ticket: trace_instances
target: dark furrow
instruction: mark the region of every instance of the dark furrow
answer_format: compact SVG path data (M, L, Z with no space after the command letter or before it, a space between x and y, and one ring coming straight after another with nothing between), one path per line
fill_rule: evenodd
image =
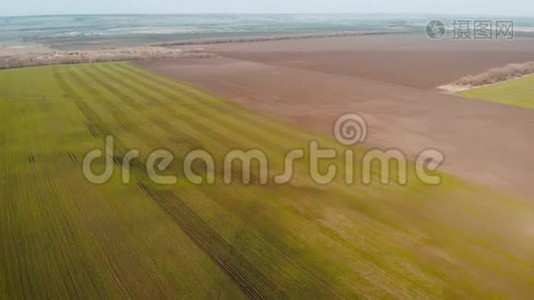
M54 66L53 74L60 87L69 94L70 98L74 100L77 107L83 114L87 120L86 123L97 130L98 130L98 135L100 139L104 139L106 136L111 135L116 136L108 128L103 125L104 123L100 116L88 106L80 96L67 82ZM115 148L115 152L122 156L127 150L127 148L123 142L117 137L114 139ZM120 287L121 291L130 298L129 291L125 288L120 276L116 273L111 273L116 285ZM110 269L116 272L112 262L107 260ZM139 166L135 161L132 167Z
M172 110L164 110L164 112L169 118L173 119L178 116L182 116L183 120L187 120L187 123L192 125L195 129L199 129L205 136L209 136L214 143L235 147L238 146L244 147L244 144L233 141L230 143L223 143L216 137L220 137L220 134L213 129L226 126L226 124L214 123L212 127L205 124L208 123L213 123L207 119L200 121L190 116L193 115L200 115L203 113L199 110L193 110L188 107L182 106L178 107L189 111L191 115L188 115L176 107L173 107L172 105L150 95L140 89L135 85L129 83L105 71L100 71L115 82L125 87L133 92L137 95L146 99L150 99L156 102L163 107L167 107ZM136 78L128 78L129 81L142 85ZM172 98L166 97L169 100L175 101L177 98L176 94ZM142 86L150 90L154 90L154 88L150 86ZM158 122L163 122L164 119L158 118ZM165 122L167 127L173 126L166 122ZM189 135L189 138L193 139L194 138ZM148 107L144 107L145 111Z
M326 283L316 276L314 274L317 272L312 272L309 267L307 267L302 263L298 263L289 258L287 255L283 255L281 250L278 250L281 255L284 256L285 260L291 263L299 269L305 274L316 284L322 287L324 290L329 291L330 294L335 295L334 291L330 289ZM117 81L128 88L128 89L133 91L145 97L149 98L150 96L132 85L121 82L121 80L116 77L108 76L113 79L113 82ZM229 194L222 191L218 191L218 193ZM299 257L297 253L293 253L295 257ZM240 217L240 219L248 223L247 221ZM237 176L241 175L240 173L236 173ZM275 241L271 239L271 242L275 242ZM278 243L281 241L277 239ZM254 183L254 178L252 178L252 179ZM149 87L147 88L154 89ZM211 199L215 198L210 197ZM293 251L289 251L290 253ZM258 181L260 180L255 180Z
M251 283L242 282L244 277L238 272L236 275L236 267L232 264L240 262L243 258L233 260L223 255L219 257L216 254L210 253L204 250L205 246L199 245L202 249L224 269L232 279L239 283L240 286L244 288L247 294L252 297L255 292L248 287ZM335 297L336 293L327 286L327 284L315 276L311 270L305 266L293 260L282 252L281 250L277 250L282 256L286 260L297 267L298 269L309 277L312 282L321 287ZM81 71L115 96L120 99L129 103L129 104L136 103L125 94L107 83L91 73ZM87 85L77 74L73 74L73 79L78 84L80 84L93 95L102 97L101 93L93 87ZM197 244L203 242L198 239L199 235L198 230L200 230L192 225L183 224L183 219L180 227L185 231L187 231L181 226L189 226L189 231L188 233ZM112 114L114 115L119 114L121 118L129 118L114 105L116 104L112 104ZM201 218L195 215L195 217L204 223L203 228L206 227L213 232L209 234L216 237L223 242L224 242L217 233L201 220ZM144 184L139 184L139 188L148 193L148 187ZM109 131L96 124L100 132L106 133ZM142 107L137 104L132 105L136 109L142 109ZM131 124L123 124L123 126L135 126L137 125L129 123ZM140 166L140 174L143 174L144 169ZM180 202L181 210L186 203ZM226 245L222 248L231 248L231 245ZM193 215L194 213L188 206L187 208ZM164 203L160 201L157 205L163 205ZM138 90L134 87L132 88L133 92ZM141 137L146 137L147 133L141 135ZM168 205L165 209L168 213L169 208ZM245 270L253 270L246 266ZM298 255L298 253L293 253L290 251L293 255ZM95 121L90 124L95 126ZM78 98L77 94L72 94ZM228 266L230 262L234 262ZM114 80L116 78L110 78ZM93 115L92 119L95 119ZM148 178L144 178L148 181ZM273 239L271 242L275 242ZM255 273L260 271L254 271Z
M156 146L159 141L141 127L131 121L124 111L114 103L101 94L98 90L92 87L77 74L74 71L71 75L73 81L79 86L87 91L93 96L103 100L103 103L118 123L125 127L127 127L134 131L136 136L144 138L146 142L148 140ZM79 104L84 106L84 110L89 112L89 118L96 121L89 123L91 128L98 128L99 133L98 138L103 140L106 137L110 135L114 137L116 143L120 140L114 132L104 125L104 121L82 100L78 100ZM122 155L125 155L127 149L124 144L121 144ZM128 124L121 124L126 123Z
M266 299L269 292L277 294L278 298L287 298L280 289L250 263L246 266L240 265L245 262L244 258L237 256L236 254L230 255L232 247L228 244L182 201L175 203L180 205L180 216L172 215L169 206L164 206L163 199L158 197L159 194L148 188L146 184L138 183L139 187L144 191L167 213L192 240L205 253L241 288L243 292L252 298L257 299ZM62 87L77 99L76 101L81 101L76 93L66 82L61 76L58 71L54 73ZM82 110L88 119L95 120L102 122L99 116L86 105L77 102L83 110ZM141 177L142 182L149 182L149 180L144 172L145 166L138 163L131 166ZM120 139L115 139L117 153L125 153L123 149L126 149ZM251 278L259 281L259 287L262 283L268 286L260 293L259 288L251 284ZM106 135L110 133L106 128L99 127L100 131ZM209 247L204 242L203 238L209 238ZM227 249L226 251L218 252L213 249L223 250ZM248 273L252 273L253 275L245 275L241 272ZM170 191L165 193L173 195ZM95 125L95 121L90 124ZM174 196L172 200L177 200Z
M261 234L260 239L262 240L268 245L272 246L276 253L295 268L297 270L306 276L314 286L319 287L327 293L327 294L336 298L344 298L324 280L320 276L321 270L314 265L302 259L301 254L287 245L279 235L259 229L256 223L251 219L241 214L234 213L235 216L244 223L253 228ZM200 189L201 194L210 199L227 198L231 199L232 195L224 190L210 191L207 189ZM229 211L233 210L228 201L216 201L224 210ZM297 213L299 216L320 227L322 226L314 220L298 212ZM364 281L368 281L360 275L358 279ZM356 299L356 295L351 295L352 299ZM282 247L278 245L283 245Z
M135 101L128 95L101 79L96 75L84 68L81 72L95 82L114 96L122 103L138 111L143 112L145 117L154 124L161 129L171 137L179 136L181 138L176 142L188 144L191 149L196 148L202 148L203 144L194 137L183 132L159 116L150 111L147 107L140 104ZM121 116L124 120L129 118L116 103L112 103L117 113L120 111ZM122 125L132 131L132 128L140 128L139 124L129 122L128 126ZM88 86L87 88L91 89L91 92L100 95L102 94L95 88ZM144 133L138 137L152 136L150 133L143 130L137 129Z
M233 250L233 246L220 237L221 236L199 217L185 202L170 191L157 191L145 185L141 184L142 188L178 225L190 238L224 270L233 281L237 283L245 294L253 299L284 299L289 298L284 294L283 290L261 272L250 262Z
M87 121L85 123L89 131L93 137L104 136L101 131L98 124L103 122L98 115L84 102L76 91L70 86L59 72L57 67L53 67L53 75L60 88L64 90L68 94L69 98L73 100L75 104L85 117Z
M184 114L178 110L174 110L179 114L184 116L188 123L195 124L195 128L202 127L202 136L209 139L213 142L229 149L234 149L238 148L245 149L249 149L246 144L235 142L237 141L224 139L224 143L217 139L221 135L210 128L213 127L221 127L220 123L215 126L207 126L203 123L208 121L200 122ZM153 98L133 85L127 83L116 77L110 75L106 72L102 72L103 76L107 76L112 80L124 86L142 96L147 98L152 99L162 105L167 105L159 100ZM94 80L96 80L117 97L124 99L130 99L126 94L101 80L94 74L87 74ZM154 115L155 116L149 117L155 124L162 123L161 128L169 133L178 131L167 131L177 127L165 121L158 116ZM251 184L259 184L260 182L259 170L255 169L252 169L250 174ZM194 142L197 146L191 146L190 149L206 149L202 145L203 143L190 135L183 133L181 134L187 137ZM232 178L242 179L242 173L238 170L233 169ZM171 119L176 117L176 115L167 110L163 110ZM135 105L138 110L148 112L147 107ZM224 174L221 170L216 170L216 174L222 178ZM193 165L193 169L196 171L206 171L201 168L200 169ZM194 114L198 111L190 111ZM270 173L267 175L273 177ZM286 149L285 150L281 153L285 153Z
M220 137L220 135L213 131L210 126L205 126L203 122L199 122L189 116L187 116L178 110L178 114L184 115L188 122L197 125L194 127L201 127L203 136L210 139L211 141L229 149L239 147L243 149L247 148L245 144L236 142L237 141L224 139L224 143L215 137ZM100 72L105 76L127 88L148 99L152 99L162 105L166 105L162 101L152 98L147 94L133 85L127 83L116 77L110 75L106 72ZM127 95L114 87L98 79L93 73L91 79L96 80L117 97L121 97L123 99L129 99ZM156 124L160 124L163 130L171 130L172 127L177 128L158 116L154 115L155 116L148 117ZM260 184L260 179L259 172L257 169L253 169L250 174L252 184ZM201 142L197 139L182 132L182 136L187 136L189 140L194 141L198 146L191 146L190 149L204 149ZM233 178L242 178L242 174L237 170L233 170ZM164 110L164 113L171 119L177 116L168 110ZM199 171L203 174L205 170L195 165L192 166L195 171ZM148 112L147 107L139 106L135 105L138 110ZM221 178L225 174L217 169L216 172ZM194 114L197 111L190 111ZM172 130L171 132L180 132ZM220 126L218 123L216 127Z
M161 144L162 141L156 138L151 134L138 125L140 123L134 123L129 116L126 115L117 104L107 98L97 89L87 84L78 74L72 73L72 78L79 86L88 91L94 96L104 100L104 104L108 109L116 120L123 126L128 128L128 131L141 140L153 146L157 146ZM120 154L115 155L113 159L114 164L119 165L122 158L128 149L121 143L119 138L118 140L115 134L115 144L120 143L120 147L117 147L116 153ZM178 165L171 165L166 170L175 174L181 174L182 170ZM198 174L203 174L204 170L198 168L193 166L193 170ZM197 145L201 142L191 138L189 145ZM130 98L123 98L119 99L120 103L128 102L132 103L132 101L124 101ZM131 164L139 164L139 160L133 160ZM165 126L159 126L161 129L165 128L169 129L170 125ZM137 107L142 111L147 111L142 107ZM118 95L113 94L116 98ZM110 132L108 129L106 132Z

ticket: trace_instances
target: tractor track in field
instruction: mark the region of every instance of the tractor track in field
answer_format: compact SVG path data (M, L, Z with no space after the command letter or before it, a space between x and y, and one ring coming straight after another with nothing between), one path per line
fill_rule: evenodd
M119 124L119 128L127 126L129 132L136 136L138 138L154 146L160 144L161 140L157 139L151 134L132 121L130 117L123 111L121 110L119 106L110 101L97 89L87 84L78 74L72 73L72 79L83 88L100 99L104 100L104 104L108 110ZM113 135L115 138L115 143L119 142L121 144L116 151L119 155L114 155L113 160L114 164L119 165L119 162L126 152L127 150L126 146L117 139L117 135ZM125 103L125 105L131 105L131 101L124 101L125 97L118 100ZM144 112L146 108L141 106L137 106L137 108ZM106 136L112 134L112 130L106 130ZM199 143L196 139L191 138L192 144ZM103 122L100 118L98 122L102 123ZM119 96L113 94L114 98ZM167 129L173 127L169 125ZM178 171L180 170L172 169L174 171ZM95 130L91 130L92 134ZM132 163L135 164L136 160ZM93 113L89 114L93 116ZM104 137L100 138L104 140ZM199 171L196 168L195 171Z
M133 131L133 133L136 137L145 141L150 140L152 145L157 145L162 141L153 137L153 135L142 129L137 124L132 121L128 115L124 112L115 104L107 99L100 91L93 87L88 85L78 74L72 73L72 79L83 88L100 99L105 100L104 104L111 113L118 123L119 121L119 127L125 127L125 122L129 132ZM130 105L133 109L138 109L145 112L147 107L137 105L132 107L132 101L124 101L125 97L121 94L113 94L113 96L117 98L126 105ZM115 155L114 160L114 164L119 164L117 160L125 154L126 147L120 148L125 150L119 155ZM95 128L93 130L94 124L92 126L86 122L87 126L92 129L91 132L93 136L97 137ZM188 141L194 141L189 145L199 144L201 143L192 137L189 137ZM160 128L165 129L170 133L168 130L174 126L170 125L163 127L160 123ZM204 171L197 168L193 169L196 171ZM108 134L112 132L107 129ZM107 86L101 86L105 89ZM174 169L172 171L180 171ZM121 95L122 99L118 96ZM102 123L102 120L98 121ZM155 125L158 125L156 121Z
M149 118L152 122L166 132L170 136L174 136L178 135L185 141L196 141L192 148L201 148L204 146L195 137L180 130L160 116L152 114ZM169 107L169 105L159 99L152 97L146 93L132 85L127 83L119 78L110 74L102 69L95 67L99 73L113 80L122 86L132 91L137 95L147 99L149 99L164 107ZM132 99L128 95L116 88L100 80L93 74L87 74L94 80L101 85L117 97L121 98ZM201 128L203 133L211 130L211 129L191 118L188 118L186 122L194 124L195 128ZM142 105L137 103L132 105L134 108L142 111L146 111L150 109L150 105ZM169 110L165 110L165 114L172 119L174 119L178 116ZM181 116L184 116L183 112L176 110L172 110ZM172 130L172 128L176 128L178 130ZM134 101L128 101L129 104Z
M82 113L86 119L85 124L91 136L95 138L102 137L100 138L105 138L106 134L111 132L104 132L103 126L99 125L103 123L102 119L85 103L76 91L69 85L65 79L59 72L57 67L54 67L52 72L54 77L60 88L64 90L71 98L74 102L77 107Z
M287 299L288 297L282 290L282 288L268 278L250 262L235 251L232 245L227 242L199 216L182 200L170 191L158 191L146 185L139 183L141 188L195 243L202 250L239 286L244 293L252 299Z
M164 111L170 119L175 118L177 114L184 117L183 120L189 124L193 124L193 129L201 128L202 135L209 138L212 142L218 144L223 147L231 148L240 147L242 150L247 148L245 143L234 140L229 144L226 139L223 143L216 138L219 134L211 128L231 127L223 121L215 123L209 119L213 116L204 116L204 123L210 122L214 125L208 126L185 114L181 111L173 108L171 104L163 102L162 100L152 97L142 90L133 85L127 83L117 77L113 76L106 72L102 71L100 73L141 96L158 102L158 104L170 109ZM154 115L148 118L171 136L172 133L179 135L189 141L194 141L191 145L191 149L202 149L201 142L191 135L187 134L171 124L164 121L158 116ZM109 91L116 97L122 99L131 99L125 94L116 88L98 79L97 74L86 74ZM159 94L169 101L175 100L180 97L168 93L166 94ZM131 80L140 84L148 89L158 93L153 87L133 78ZM259 177L256 171L251 174L252 183L259 182ZM142 111L147 111L149 106L145 107L137 104L133 108ZM192 110L188 107L184 108L194 115L198 114L200 110ZM288 149L280 147L279 153L285 153ZM247 142L259 144L259 143L247 138ZM127 101L127 105L133 103L133 101ZM220 176L223 172L216 171ZM239 173L234 172L236 177ZM173 110L176 114L174 114L170 111ZM175 128L175 130L170 129Z
M498 194L456 179L432 190L419 183L405 187L349 186L337 181L325 188L308 181L306 161L293 166L297 173L287 185L277 185L271 180L283 166L280 160L289 149L305 149L313 139L338 150L343 148L325 132L315 135L312 131L264 116L188 83L147 72L131 63L115 63L48 67L5 72L0 87L5 94L43 94L24 101L0 96L0 114L6 119L0 127L0 146L5 152L0 178L0 194L6 201L0 235L6 243L0 249L7 258L0 273L0 294L17 293L22 296L85 295L147 296L150 291L167 297L177 294L187 298L195 296L261 299L301 297L315 299L486 297L502 295L518 298L531 293L529 262L532 215L521 199ZM302 99L314 96L305 83L285 91L285 83L300 84L298 73L283 79L276 72L244 78L239 72L226 75L227 80L243 78L244 84L265 83L260 87L288 96L284 98L253 98L291 110L295 98L297 107L306 110L306 102L299 107L298 88L302 88ZM232 167L233 185L223 186L224 168L220 168L225 151L262 149L269 159L268 185L260 185L257 164L252 165L252 184L241 184L242 165ZM83 177L81 165L86 150L101 149L109 136L114 137L114 151L111 155L114 176L104 186L92 185ZM167 150L174 154L173 163L159 175L175 175L179 182L168 186L157 184L147 174L147 155L154 149ZM182 162L188 152L199 148L209 151L215 162L213 170L209 163L193 162L192 171L204 180L214 170L216 185L194 184L186 180ZM136 148L140 154L130 162L130 184L122 185L119 172L126 153ZM335 94L345 83L341 80L322 92ZM318 113L318 117L327 127L335 116ZM206 66L208 81L218 80L218 73ZM273 84L266 82L271 76L280 79ZM102 167L103 159L98 159L93 167ZM365 152L364 144L354 150ZM237 91L238 97L247 93Z
M176 201L175 205L180 205L180 209L170 210L168 202L166 207L165 198L162 198L162 192L156 192L144 184L138 182L138 187L142 190L166 212L177 224L195 243L209 257L240 287L245 294L254 299L268 299L266 295L270 295L273 291L277 291L278 295L283 298L288 298L282 292L280 287L278 287L250 263L243 258L235 254L235 251L231 251L232 247L227 243L182 201L170 192L165 192L166 197L172 195L171 200ZM86 117L89 123L96 128L100 134L105 136L111 132L106 128L99 125L102 121L98 114L92 110L72 88L55 68L54 70L54 76L60 86L74 98L78 107ZM258 286L267 285L261 292L250 280L262 278ZM118 153L122 149L126 149L120 139L115 140ZM135 164L131 167L142 169L141 165ZM202 238L209 239L208 245ZM252 276L241 273L252 273Z
M286 255L282 255L287 261L295 266L299 269L317 284L317 285L321 286L332 295L336 294L321 280L315 276L313 272L311 272L305 267L303 265L296 262L291 259ZM116 96L122 99L126 99L127 95L116 89L117 88L112 87L100 80L94 75L90 77L106 88ZM120 81L119 83L133 91L137 93L146 97L150 96L134 86L129 85L123 82L117 78L112 76L107 75L112 79ZM147 191L147 188L142 185L140 187L142 191ZM177 97L171 97L171 95L168 95L169 101ZM279 254L283 253L278 249ZM142 107L137 107L138 109L142 109Z
M164 79L158 78L151 74L143 77L144 81L129 74L128 71L141 75L140 71L122 64L121 66L109 66L120 72L122 76L149 88L170 99L177 96L158 88L156 90L148 81L172 91L177 91L177 88L182 88L179 93L191 98L195 104L202 106L205 110L195 111L195 113L202 113L207 120L211 120L215 119L226 125L236 132L245 132L247 136L258 136L258 132L265 133L265 136L278 137L285 137L287 134L287 130L280 129L264 122L259 118L247 112L243 113L243 107L230 102L225 102L221 104L226 108L223 110L217 110L206 103L206 96L208 99L212 96L203 92L192 92L188 89L194 89L194 87L185 86L179 83L174 83L166 82ZM228 124L228 122L220 119L219 115L223 112L230 112L235 113L235 111L239 111L239 115L235 115L236 124ZM271 144L283 151L287 150L285 144L277 142L275 138L270 138ZM310 141L306 139L300 139L305 145ZM206 111L212 111L213 113L206 113ZM221 106L220 102L217 106Z
M148 132L141 127L133 123L125 112L121 108L121 107L109 100L99 91L95 88L89 85L77 74L73 72L71 73L72 79L84 89L88 91L93 95L104 101L103 102L107 109L112 115L115 119L118 124L118 127L128 128L138 137L143 138L153 145L157 145L160 141L156 139ZM104 134L100 135L101 139L105 139L106 136L113 136L117 141L117 135L112 132L111 130L107 129ZM98 116L99 123L103 124L103 120ZM94 117L97 113L93 111L90 115ZM87 108L91 109L85 102L84 103ZM93 129L95 125L90 123ZM126 150L128 148L124 147L122 149ZM124 150L123 154L126 152Z
M140 78L132 77L133 75L125 73L127 68L123 65L110 65L109 69L116 69L120 74L122 78L126 78L133 82L148 88L154 90L154 86L149 86L148 79L156 85L164 85L168 89L176 91L179 87L171 83L166 83L163 79L159 80L147 77L148 76L143 77L143 82ZM363 252L348 246L340 237L333 232L329 233L333 235L334 240L341 243L345 248L352 251L356 250L360 255L380 269L388 269L388 267L375 259L368 253ZM211 110L214 110L206 102L204 98L184 90L179 90L179 92L187 95L198 102L198 104ZM296 261L292 261L287 257L285 257L299 268L311 278L313 278L315 273L310 266L306 266ZM414 283L402 277L400 273L399 273L392 269L390 275L394 275L401 284L407 286L413 286ZM165 91L161 89L157 89L161 95L169 99L169 100L176 99L177 96ZM271 245L276 245L280 240L274 236L269 237L265 236L269 240ZM298 253L293 253L290 249L288 250L292 257L298 257ZM321 279L317 277L315 283L317 285L323 285L319 283ZM240 219L250 224L249 220L240 217ZM325 228L318 224L323 230L327 230ZM132 74L136 72L136 70L132 70ZM286 135L286 133L282 133L282 137ZM279 247L275 247L281 252ZM207 118L211 117L209 114ZM220 194L223 191L219 191Z
M281 255L287 261L293 265L304 274L311 279L312 282L317 285L320 286L331 295L336 295L336 293L322 280L315 275L317 272L312 271L302 263L299 263L287 255L284 255L282 250L277 247L274 247L280 256ZM138 94L148 98L151 96L141 90L132 85L125 83L121 80L116 77L108 75L109 77L123 85L127 87L131 90ZM132 81L137 82L148 88L148 89L155 90L153 86L147 86L146 84L132 78L130 78ZM166 93L161 95L166 97L170 100L174 100L177 96ZM298 253L294 253L289 249L285 249L291 252L294 257L298 257ZM271 242L281 242L278 240L270 240L272 246L277 244ZM146 191L146 188L139 187L144 191ZM239 218L242 220L246 222L243 218Z
M227 257L219 257L215 254L207 252L238 284L240 285L249 296L259 299L265 298L259 294L252 289L251 290L250 284L243 280L243 276L236 272L236 266L228 265L228 261L233 261ZM86 70L82 70L81 72L110 92L111 94L130 105L133 109L144 109L146 108L138 104L131 104L135 102L121 91L111 86L99 78L94 74ZM307 268L294 261L286 255L283 255L284 259L294 265L299 269L316 284L324 289L328 293L332 296L337 294L332 290L321 280L308 271ZM98 95L105 99L95 88L87 85L78 75L73 73L73 80L75 80L77 84L82 84L83 88L90 91L93 95ZM189 226L189 231L188 233L197 244L201 242L198 237L199 236L198 232L190 232L193 227ZM154 200L154 193L150 192L150 188L143 184L138 184L138 186L142 191L147 192ZM213 231L209 236L214 236L222 241L222 238L206 224L204 225ZM142 91L126 84L122 84L126 87L143 95ZM113 104L114 107L107 107L113 109L111 114L117 114L117 107ZM236 264L240 263L244 258L240 257L237 259L233 259ZM250 271L255 269L248 266L242 269ZM265 275L261 275L254 274L253 277L258 278ZM184 203L182 203L180 210L185 210ZM172 95L165 95L171 100L177 96L169 97ZM127 118L127 115L116 116L116 117L123 118ZM141 137L148 137L149 133L144 133ZM184 228L183 220L181 225L179 224L182 229L187 232ZM207 251L205 246L199 245L205 252ZM157 205L162 205L161 198ZM96 114L94 111L93 113L89 113L89 115ZM171 128L170 123L166 128ZM194 213L188 206L187 209ZM110 130L99 130L105 132ZM260 282L265 282L265 280L260 280ZM170 210L167 206L166 211ZM196 216L201 222L200 217ZM254 273L261 272L256 270ZM223 248L228 247L226 244ZM282 253L279 249L278 252Z
M219 143L224 144L214 138L221 135L213 128L226 128L235 134L247 131L244 126L239 127L219 118L218 115L222 111L216 111L211 107L203 103L204 99L197 98L195 102L190 105L185 105L181 104L180 107L188 111L192 114L197 115L202 118L203 122L200 122L193 118L187 118L187 122L192 125L195 129L201 129L202 133L211 136L213 141ZM151 85L147 82L135 77L122 73L121 71L115 70L116 72L120 72L120 75L132 82L149 90L163 97L169 101L174 101L181 96L179 95L163 91L161 87ZM173 109L169 104L155 98L144 92L134 85L127 83L120 79L112 75L107 75L116 81L140 95L148 99L152 99L163 105L168 107L181 116L185 116L184 112L177 109ZM253 143L258 144L249 138L252 134L250 133L239 137ZM234 147L238 146L242 148L246 146L243 142L234 141L232 145ZM174 118L177 116L169 111L166 111L170 118ZM187 95L181 91L177 91L174 89L175 92L182 94L186 97L192 97ZM196 105L206 109L200 109L192 110ZM277 145L280 150L285 149L282 145ZM208 113L207 110L213 110L213 114ZM213 124L212 126L206 125L206 123ZM156 85L160 85L160 83L156 83ZM269 143L274 145L274 142Z
M180 88L180 83L175 86L163 82L163 80L150 79L145 76L144 80L149 80L155 84L150 86L150 83L130 74L126 73L126 70L114 65L105 65L110 69L112 69L119 73L121 79L106 72L108 77L140 95L148 99L152 99L163 105L172 109L178 114L185 117L188 124L194 124L194 128L202 128L202 136L209 136L212 141L226 147L246 149L251 149L249 145L254 144L258 147L264 147L265 144L254 139L259 136L264 140L268 140L268 147L273 153L282 154L287 152L287 145L276 141L276 137L268 138L274 132L280 132L280 137L286 137L287 133L271 126L267 129L258 127L258 125L251 127L240 119L246 115L245 119L249 117L249 113L241 114L238 116L231 114L234 122L229 122L220 118L221 111L216 110L210 105L205 103L207 99L207 95L202 96L192 93ZM192 114L201 115L204 121L200 122L186 115L181 111L172 107L171 103L166 103L153 97L135 86L124 81L121 78L127 78L128 80L157 94L172 102L178 99L182 99L182 95L190 101L195 101L189 105L180 104L180 108L187 110ZM243 139L247 142L238 141L234 139L231 144L216 139L222 135L212 128L227 128L233 134L239 134L243 132L247 132L247 134L238 136ZM234 104L228 103L222 103L226 108L234 110L237 108ZM177 116L167 111L166 112L171 119ZM303 139L303 145L307 145L309 141ZM203 109L192 110L196 105ZM161 86L166 89L170 90L173 92L164 91ZM286 142L295 142L288 138ZM205 123L214 124L206 127ZM94 68L99 68L99 65L95 65ZM257 174L252 174L255 179ZM216 106L222 106L219 102ZM188 89L191 87L184 87Z
M58 101L67 99L64 97L59 97L39 96L29 96L10 94L0 94L0 98L4 98L22 100L56 100Z
M128 94L125 90L130 91L142 97L150 97L149 93L119 79L117 74L110 75L111 72L102 71L100 67L91 66L86 68L81 68L74 72L70 72L72 82L90 92L91 96L98 97L121 126L129 128L134 131L134 135L141 139L151 139L155 142L164 142L154 138L153 134L144 130L134 122L131 115L124 109L127 105L135 111L144 111L151 116L143 115L159 127L165 127L164 131L169 134L177 134L173 129L179 130L178 126L167 122L158 124L155 111L149 111L149 104L142 104L142 99ZM261 298L265 295L257 290L251 290L250 286L260 288L251 278L256 278L257 274L248 275L239 271L241 267L233 262L240 264L241 259L232 258L230 254L209 253L205 248L213 248L209 246L201 245L204 232L203 226L207 226L213 233L206 233L212 240L212 235L226 243L220 235L197 215L195 216L204 223L199 225L196 220L180 220L179 226L184 232L191 231L187 233L190 238L226 272L251 298ZM260 238L268 242L283 259L293 265L298 272L307 277L306 281L335 297L339 297L329 284L321 278L313 266L306 265L304 261L299 259L298 253L284 247L277 247L276 244L285 244L278 237L267 234L261 233ZM151 189L148 185L141 183L137 187L149 195L160 206L165 206L163 210L174 219L182 217L174 210L183 210L185 205L190 210L194 212L181 198L181 203L177 204L169 200L180 197L170 191L160 191ZM95 111L84 112L89 124L94 127L94 131L100 135L113 131L109 128L110 122L103 122ZM73 99L78 102L82 102L85 106L79 103L80 110L87 108L91 110L85 99L74 93L70 93ZM158 93L170 101L180 99L177 94L168 93L164 94ZM157 97L158 104L162 105L165 109L172 108L172 103L166 103L161 97ZM168 110L165 110L166 117L177 117ZM405 285L411 285L411 282L403 280L397 277ZM228 245L222 244L220 249L227 249ZM217 195L210 196L216 203ZM118 81L117 85L111 85L110 82ZM239 219L248 223L244 218L240 215ZM184 106L193 113L192 107ZM219 191L227 196L232 196L227 193ZM247 266L244 272L251 271ZM143 174L142 165L138 166ZM118 149L126 149L123 145ZM147 86L151 91L155 89ZM187 122L193 117L189 116ZM373 260L363 255L368 260ZM206 120L210 121L207 115ZM228 264L233 268L229 269ZM149 182L147 178L144 182ZM90 84L93 82L98 85ZM272 284L277 285L274 281ZM212 241L208 243L216 243Z
M121 102L135 110L146 112L149 116L146 117L155 125L161 129L170 137L179 136L180 140L172 139L176 143L189 145L189 149L199 149L204 148L203 143L193 136L185 132L176 126L166 121L160 116L150 111L150 105L143 105L136 102L125 93L113 86L98 78L98 75L101 74L117 82L122 86L136 92L139 95L146 97L155 101L160 105L166 107L170 106L164 102L149 95L133 86L128 84L116 77L110 75L106 72L100 71L98 74L92 73L86 70L81 71L117 98L121 100ZM187 123L191 123L194 124L194 128L202 128L201 133L211 132L213 136L216 136L215 131L190 117L188 117L178 110L173 110L185 118L179 120L187 120ZM165 110L165 114L171 119L175 119L176 115L169 110ZM139 126L129 121L128 128ZM99 94L104 98L96 89L90 87L93 93ZM137 136L145 138L150 133L145 133ZM123 118L127 118L126 114L122 114ZM213 142L220 143L213 138L212 137ZM175 100L176 96L173 97ZM190 112L195 113L195 111Z

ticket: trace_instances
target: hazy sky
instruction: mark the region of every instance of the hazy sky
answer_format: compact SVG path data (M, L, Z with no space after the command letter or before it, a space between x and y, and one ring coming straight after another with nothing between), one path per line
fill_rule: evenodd
M436 14L511 15L534 16L534 0L393 0L187 0L183 1L165 0L0 0L0 15L4 16L15 15L72 14L127 13L429 13Z

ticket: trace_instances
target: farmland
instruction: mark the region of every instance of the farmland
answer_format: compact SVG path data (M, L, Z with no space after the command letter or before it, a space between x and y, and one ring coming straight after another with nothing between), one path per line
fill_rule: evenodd
M338 116L348 112L357 112L366 118L370 133L364 145L382 149L397 148L413 158L423 149L430 147L438 149L446 154L447 159L441 170L454 174L468 181L517 194L533 200L534 188L531 178L534 173L534 162L531 158L534 147L534 133L526 128L534 128L534 111L515 106L505 106L489 101L475 101L456 95L445 94L436 88L470 74L483 74L494 67L534 60L534 40L517 38L509 44L479 41L459 43L449 40L437 42L415 35L363 36L356 38L340 38L211 45L203 50L217 57L202 59L186 59L171 61L152 61L136 63L158 74L188 82L256 111L282 121L327 135L331 135L332 123ZM441 63L429 63L437 56Z
M521 78L512 80L505 82L483 87L475 88L458 93L463 97L475 99L485 100L498 103L516 106L529 109L534 109L534 76L526 76Z
M0 213L0 296L7 298L121 297L244 298L439 298L500 297L521 298L534 293L532 254L534 250L534 213L526 200L442 174L443 182L440 186L428 186L412 180L408 185L345 185L339 180L325 187L306 180L304 167L287 185L233 184L197 185L183 180L181 167L174 164L166 171L180 176L175 185L157 185L148 180L144 171L147 154L156 149L170 149L180 162L191 149L206 149L218 161L231 149L261 149L268 155L274 171L282 171L283 156L291 149L306 147L310 140L320 141L323 146L342 148L331 139L250 111L215 95L196 89L188 84L158 76L129 63L99 64L40 67L0 71L0 191L2 203ZM138 149L142 156L133 166L131 184L123 184L118 176L102 186L89 183L82 174L82 159L92 149L104 149L104 139L110 135L114 137L117 158L123 156L128 149Z

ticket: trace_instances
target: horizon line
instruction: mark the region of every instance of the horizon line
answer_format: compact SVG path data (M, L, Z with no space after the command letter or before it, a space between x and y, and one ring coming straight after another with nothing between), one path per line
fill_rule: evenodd
M90 13L40 14L0 15L0 18L13 18L36 17L57 17L80 16L174 16L215 15L293 15L362 15L360 16L369 15L400 16L441 16L445 17L462 16L501 17L517 17L530 19L534 19L534 17L529 14L522 15L477 13L478 14L468 13L442 13L404 12L334 12L327 13L311 12L304 12L302 13L296 12L217 12L186 12L182 13Z

